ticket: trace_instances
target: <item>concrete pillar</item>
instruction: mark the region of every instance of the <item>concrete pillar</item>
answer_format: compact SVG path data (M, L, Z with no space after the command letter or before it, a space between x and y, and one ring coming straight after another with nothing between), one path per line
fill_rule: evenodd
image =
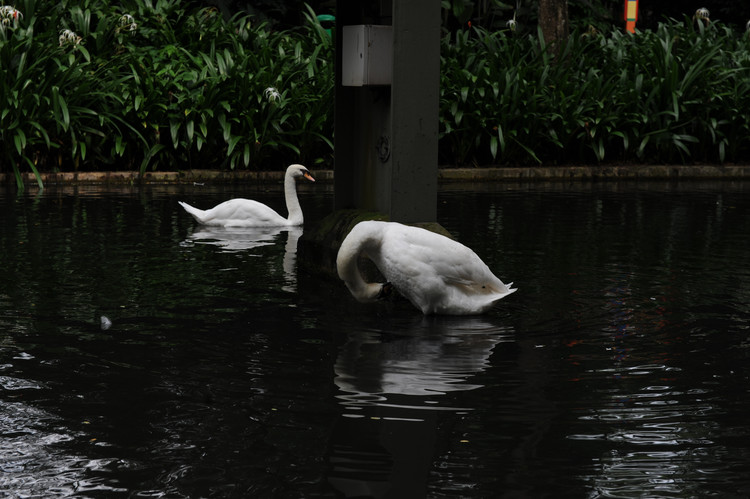
M437 205L437 160L440 51L440 2L433 0L337 0L336 27L335 170L335 209L356 208L383 212L392 220L406 223L435 221ZM344 86L342 80L343 26L362 25L392 25L392 79L390 85Z

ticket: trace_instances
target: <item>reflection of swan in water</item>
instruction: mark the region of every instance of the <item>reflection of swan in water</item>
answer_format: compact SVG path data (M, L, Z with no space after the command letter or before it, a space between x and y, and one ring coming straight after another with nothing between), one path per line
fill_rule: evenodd
M340 391L339 398L344 408L333 432L329 457L330 469L326 479L341 497L426 497L436 450L436 438L439 422L450 413L464 414L472 408L450 407L460 391L478 389L483 386L470 378L489 368L492 351L500 343L512 341L511 330L477 317L423 317L420 321L408 326L379 323L374 329L361 322L354 324L347 343L342 346L334 367L336 375L334 380ZM397 329L401 333L397 336L390 332Z
M193 244L205 244L218 246L224 252L232 252L245 251L254 248L274 244L277 237L285 228L281 227L229 227L207 226L197 226L195 231L188 235L185 241L188 245Z
M303 232L302 227L229 227L199 226L183 241L182 246L191 246L197 244L213 245L219 247L221 252L236 253L279 243L281 232L287 232L287 237L282 266L286 283L283 287L284 290L292 292L296 290L296 258L298 241Z
M296 264L298 241L304 230L300 227L289 227L287 230L288 233L283 260L283 269L286 283L282 289L289 292L295 292L297 279Z
M487 368L492 350L499 342L508 341L509 331L477 318L463 318L433 317L424 319L405 336L389 341L381 341L381 332L360 332L351 334L348 342L343 346L335 365L336 376L335 383L343 393L339 398L347 405L373 405L427 409L441 409L434 399L450 392L476 389L483 385L468 383L467 379Z

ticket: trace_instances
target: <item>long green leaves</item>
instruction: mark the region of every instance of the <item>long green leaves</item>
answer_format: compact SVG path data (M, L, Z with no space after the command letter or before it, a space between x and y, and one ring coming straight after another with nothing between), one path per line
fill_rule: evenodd
M127 169L131 170L203 168L270 168L293 162L329 164L333 153L333 41L308 7L304 26L282 32L243 14L226 20L213 8L193 9L176 0L130 0L113 5L95 0L71 1L23 0L0 12L7 18L0 27L0 171L12 171L21 187L24 173L61 170ZM445 164L551 164L620 161L688 162L693 161L728 162L750 158L750 40L718 23L696 30L688 22L670 21L652 32L574 33L555 55L548 52L539 34L523 36L514 33L475 28L446 33L441 43L440 161Z
M332 41L311 10L307 13L308 24L296 31L277 31L244 15L225 20L215 8L188 11L181 2L166 0L138 0L114 7L99 1L65 2L22 0L13 23L3 23L0 41L0 171L11 169L22 187L22 171L31 170L39 179L38 171L113 168L137 169L143 172L151 168L176 169L195 167L270 167L294 161L324 162L332 156L332 96L333 88Z
M504 32L489 32L480 28L462 31L443 39L441 93L441 162L459 164L587 163L593 161L715 162L738 161L750 155L750 137L747 132L750 120L750 40L717 23L705 29L695 31L690 24L672 21L651 32L641 32L633 36L615 31L607 36L590 32L572 35L555 60L546 51L538 36L517 37Z

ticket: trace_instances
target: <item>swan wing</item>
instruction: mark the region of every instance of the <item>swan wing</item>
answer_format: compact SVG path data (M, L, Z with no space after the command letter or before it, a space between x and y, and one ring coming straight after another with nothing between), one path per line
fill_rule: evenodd
M439 234L420 228L395 224L389 230L388 236L383 239L382 253L390 258L392 266L397 266L399 271L408 275L416 276L430 273L441 279L445 284L461 286L474 289L473 293L503 292L505 286L492 272L473 250L458 242Z
M477 313L485 310L498 300L514 291L496 277L485 263L469 248L460 243L441 235L419 228L394 224L388 228L388 234L383 239L379 267L389 281L416 306L426 313Z
M263 227L288 225L287 219L279 215L276 211L264 204L254 200L239 198L233 198L207 210L190 210L182 203L183 207L202 224L232 227Z

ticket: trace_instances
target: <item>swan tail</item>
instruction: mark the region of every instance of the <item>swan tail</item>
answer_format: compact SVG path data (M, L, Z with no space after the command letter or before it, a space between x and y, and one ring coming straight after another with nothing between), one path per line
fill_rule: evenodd
M197 221L203 224L205 216L205 212L186 203L181 201L177 201L185 210L188 213Z
M505 284L501 282L493 283L482 283L466 281L445 281L453 286L462 290L465 295L472 296L488 296L497 297L492 300L501 298L516 291L516 289L511 287L513 283Z
M492 293L490 294L492 303L493 302L497 301L517 291L517 288L512 288L508 285L495 289L494 289Z
M492 307L498 302L509 295L517 291L517 288L511 288L512 283L507 283L509 284L504 284L494 291L488 298L489 298L482 308L482 311L486 311Z
M500 285L495 299L492 301L497 301L508 296L509 295L517 291L517 288L512 288L513 282L509 283Z

